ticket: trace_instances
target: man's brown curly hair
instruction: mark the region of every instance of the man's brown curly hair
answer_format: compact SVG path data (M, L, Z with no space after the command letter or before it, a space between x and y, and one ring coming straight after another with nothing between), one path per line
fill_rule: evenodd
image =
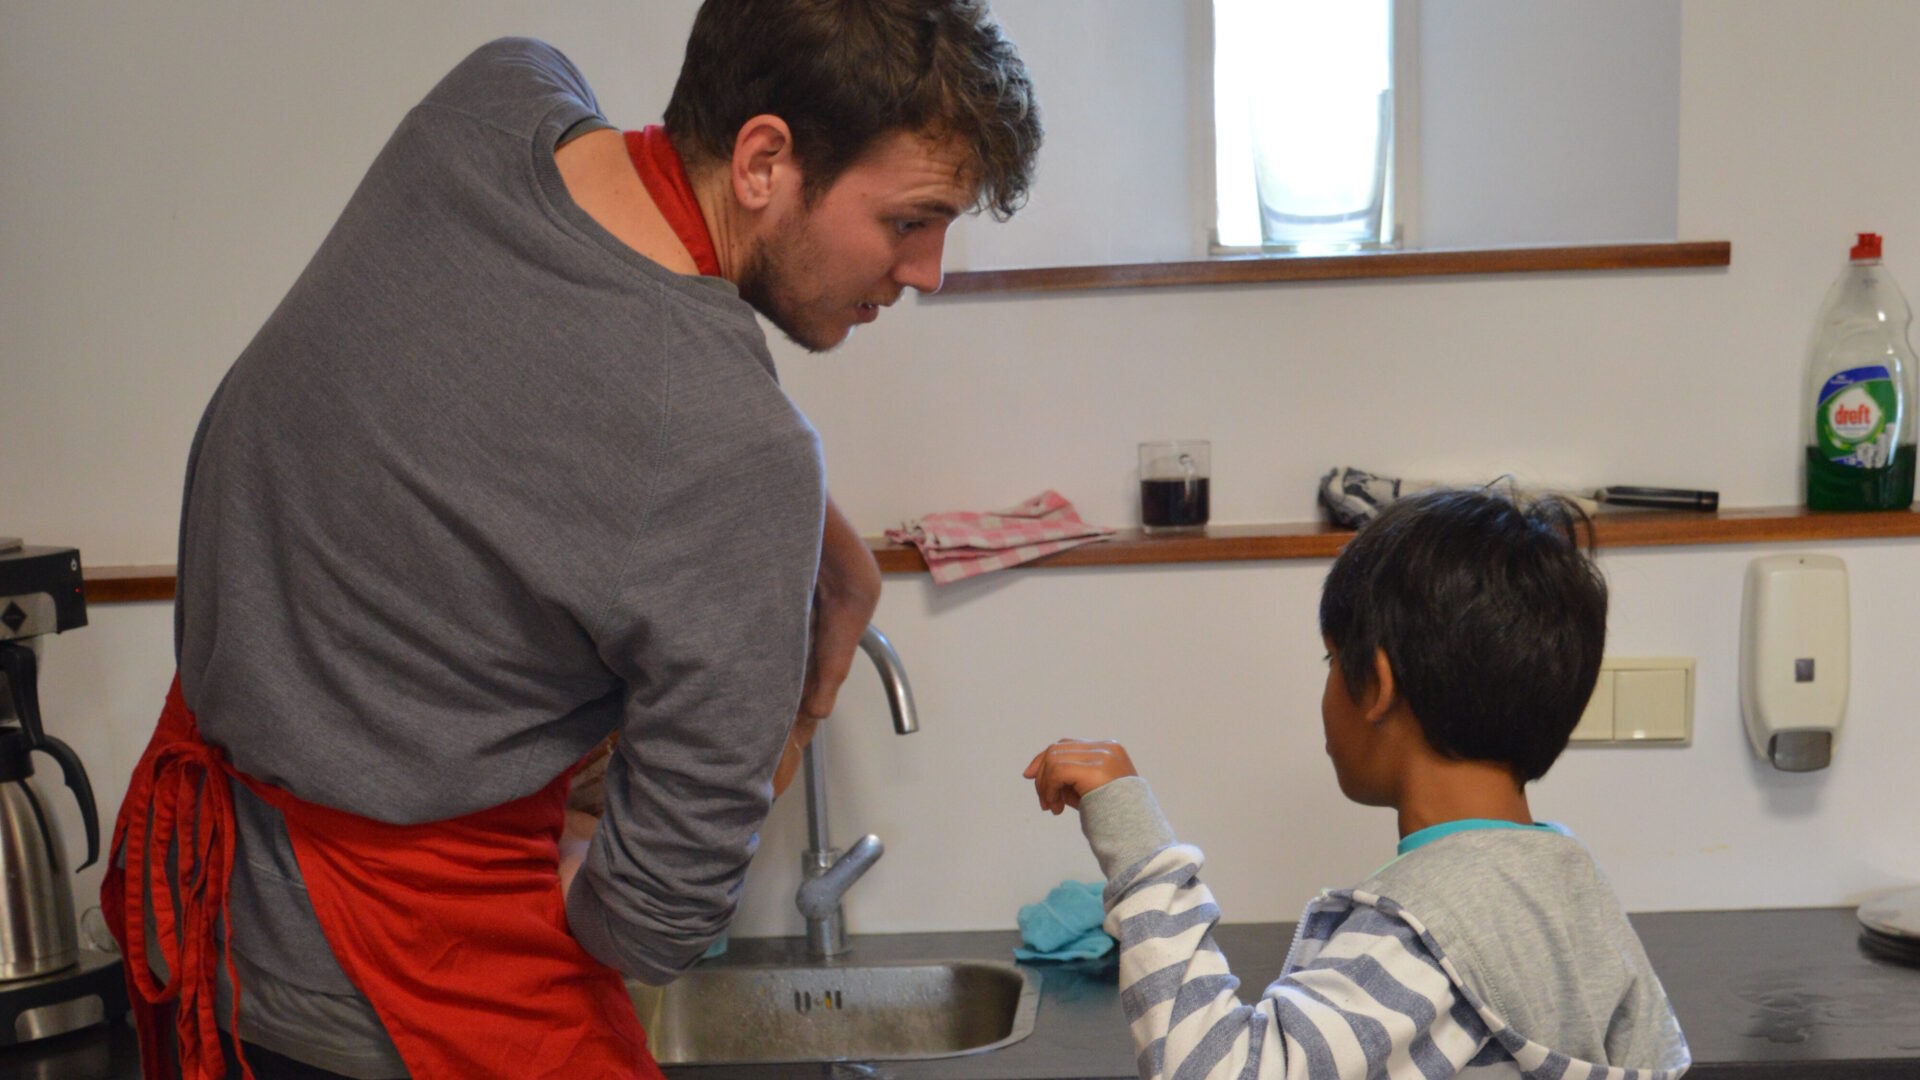
M900 132L958 142L970 151L965 177L978 185L977 205L1003 221L1024 204L1043 131L1026 67L982 0L706 0L695 18L682 69L664 118L667 132L690 170L731 159L738 131L753 116L772 113L789 125L808 200L814 200L882 138Z

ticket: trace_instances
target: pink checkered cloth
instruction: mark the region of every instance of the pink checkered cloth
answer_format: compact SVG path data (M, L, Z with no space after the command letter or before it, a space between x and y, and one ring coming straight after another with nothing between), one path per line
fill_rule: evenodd
M915 545L929 565L934 582L944 584L1024 563L1067 549L1107 538L1115 529L1083 522L1068 500L1051 489L1014 507L987 513L958 511L937 513L905 522L901 528L886 531L890 541Z

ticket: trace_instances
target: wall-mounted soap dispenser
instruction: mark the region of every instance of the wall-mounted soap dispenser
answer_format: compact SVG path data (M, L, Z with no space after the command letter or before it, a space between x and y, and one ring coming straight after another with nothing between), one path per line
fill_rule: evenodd
M1783 771L1811 771L1828 766L1846 709L1850 669L1850 619L1848 575L1842 559L1823 555L1778 555L1753 560L1746 575L1743 605L1741 664L1741 706L1750 740L1760 756Z

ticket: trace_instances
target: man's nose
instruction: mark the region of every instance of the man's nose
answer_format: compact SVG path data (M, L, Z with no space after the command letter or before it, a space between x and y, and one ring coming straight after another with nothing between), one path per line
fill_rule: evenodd
M942 261L944 244L944 229L941 234L927 243L908 246L895 266L893 276L895 282L904 288L911 287L923 294L931 294L938 291L943 281Z

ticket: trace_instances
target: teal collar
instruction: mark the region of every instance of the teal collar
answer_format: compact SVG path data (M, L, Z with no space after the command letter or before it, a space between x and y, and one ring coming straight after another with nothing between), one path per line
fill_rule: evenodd
M1397 854L1403 856L1433 841L1455 833L1478 830L1507 829L1553 829L1552 825L1545 823L1535 823L1528 825L1503 820L1470 818L1451 821L1424 828L1401 838L1398 845Z

